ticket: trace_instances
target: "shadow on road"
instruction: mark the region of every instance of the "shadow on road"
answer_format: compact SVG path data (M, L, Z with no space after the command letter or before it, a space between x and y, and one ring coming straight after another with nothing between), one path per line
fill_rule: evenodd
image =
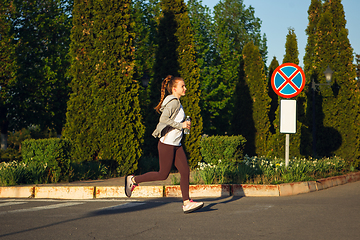
M178 198L163 198L161 199L147 199L143 201L136 199L139 201L131 201L119 204L119 205L107 207L103 209L92 211L79 217L65 220L36 227L8 233L0 235L0 238L29 232L43 229L64 224L74 222L80 220L107 215L124 214L122 213L136 212L161 207L171 203L177 202L182 205L182 200ZM219 204L225 204L234 201L238 200L242 197L222 197L218 198L209 198L197 199L197 201L204 201L205 205L202 209L190 214L215 211L218 209L213 208ZM206 204L206 202L211 202L210 204Z

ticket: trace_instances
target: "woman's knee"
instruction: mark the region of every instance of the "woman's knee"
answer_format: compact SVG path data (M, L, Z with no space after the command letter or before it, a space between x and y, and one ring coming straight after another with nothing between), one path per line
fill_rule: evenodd
M170 173L164 172L159 171L158 174L159 181L160 180L166 180L168 178L169 174Z

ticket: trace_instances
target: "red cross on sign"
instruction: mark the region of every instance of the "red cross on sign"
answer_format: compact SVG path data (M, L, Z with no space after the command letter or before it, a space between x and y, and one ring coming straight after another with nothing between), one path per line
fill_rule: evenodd
M303 89L305 85L305 76L304 72L298 65L291 63L284 63L275 69L272 75L271 80L271 84L273 89L275 93L281 97L290 98L294 97L300 93Z

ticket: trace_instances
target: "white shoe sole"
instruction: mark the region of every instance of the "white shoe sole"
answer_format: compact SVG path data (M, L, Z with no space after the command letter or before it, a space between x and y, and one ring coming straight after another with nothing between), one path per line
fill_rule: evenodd
M204 206L204 203L202 203L202 204L194 208L184 211L184 213L190 213L200 209Z

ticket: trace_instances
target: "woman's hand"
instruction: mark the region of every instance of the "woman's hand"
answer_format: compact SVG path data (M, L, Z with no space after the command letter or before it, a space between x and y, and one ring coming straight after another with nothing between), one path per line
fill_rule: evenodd
M182 128L184 129L188 128L186 129L190 129L191 125L191 122L189 121L184 121L182 124Z

